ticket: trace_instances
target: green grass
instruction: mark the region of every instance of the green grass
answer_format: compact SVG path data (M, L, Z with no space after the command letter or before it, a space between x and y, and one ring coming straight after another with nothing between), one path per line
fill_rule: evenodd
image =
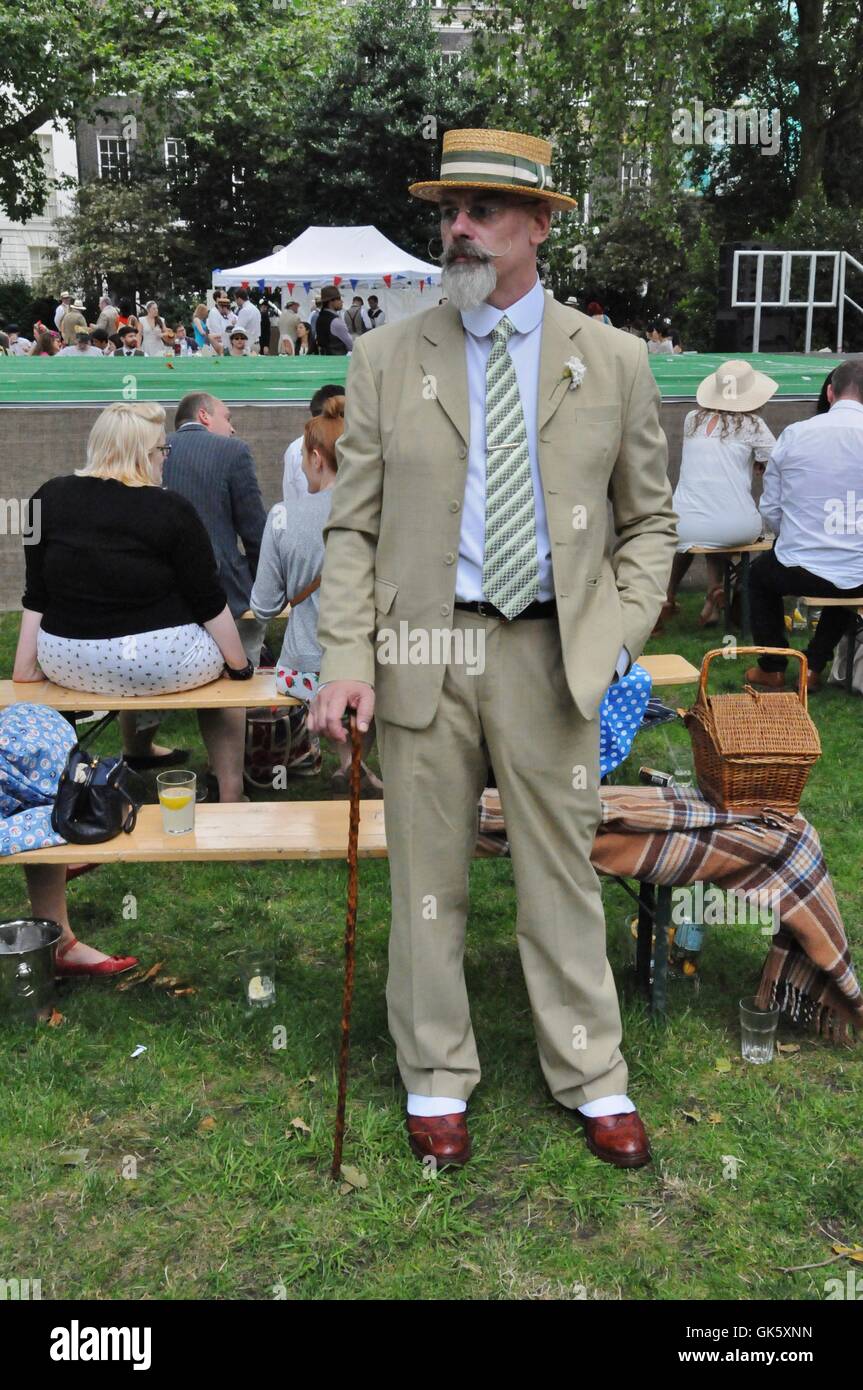
M357 981L345 1160L365 1173L369 1186L344 1196L329 1181L340 1002L346 870L338 863L107 866L70 884L71 917L80 937L107 950L130 949L147 963L161 960L199 988L190 999L168 999L145 986L122 994L103 984L73 984L61 995L62 1027L5 1028L0 1059L0 1155L5 1193L0 1223L0 1277L42 1278L42 1298L271 1298L280 1282L290 1299L349 1298L633 1299L819 1299L844 1263L785 1274L781 1269L826 1260L832 1237L863 1243L860 1050L781 1030L801 1048L762 1069L740 1063L737 999L755 987L765 947L750 928L725 928L707 936L699 984L672 983L667 1024L654 1023L632 985L629 899L616 884L604 883L611 960L621 992L630 1086L653 1139L655 1163L641 1172L618 1172L592 1158L571 1118L551 1101L541 1077L514 936L515 903L510 862L484 860L474 865L466 969L484 1075L470 1108L475 1157L463 1172L427 1179L405 1146L402 1091L385 1020L388 864L361 864ZM819 830L857 962L863 953L863 792L859 778L861 702L831 688L811 702L825 751L806 788L803 809ZM277 953L277 1006L251 1016L244 1009L236 973L239 953L250 944L271 944ZM684 729L639 736L633 755L614 780L632 782L642 761L669 767L669 748L689 747ZM699 598L684 595L685 612L651 648L678 651L699 663L706 640L690 635ZM26 910L23 873L9 865L0 873L0 911L5 918ZM203 764L193 720L174 714L162 726L165 741L192 743L198 771ZM0 619L0 673L10 675L17 619ZM61 1153L88 1149L82 1166L62 1166ZM665 691L670 703L690 704L694 690ZM734 685L733 668L722 661L716 683ZM740 1161L736 1181L723 1177L729 1155ZM285 1028L287 1047L273 1049L275 1026ZM324 795L324 787L298 787L294 796Z

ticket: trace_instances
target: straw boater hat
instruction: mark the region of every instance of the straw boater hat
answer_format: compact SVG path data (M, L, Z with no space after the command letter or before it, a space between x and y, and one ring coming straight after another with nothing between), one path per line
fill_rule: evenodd
M544 139L515 132L483 129L449 130L444 136L439 180L414 183L408 189L413 196L432 202L439 202L445 190L452 188L480 188L548 200L553 210L568 211L577 207L577 201L567 195L553 191L551 168L552 144Z
M732 359L723 363L699 384L696 394L697 404L705 408L733 412L749 412L757 410L771 398L778 388L778 383L743 360Z

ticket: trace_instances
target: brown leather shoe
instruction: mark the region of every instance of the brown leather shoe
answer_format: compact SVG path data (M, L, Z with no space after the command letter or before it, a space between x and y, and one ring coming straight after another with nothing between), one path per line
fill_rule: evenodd
M650 1162L652 1157L646 1132L637 1111L598 1117L587 1117L576 1109L575 1115L585 1128L587 1146L596 1157L620 1168L633 1168L642 1166Z
M821 674L815 671L810 668L807 673L807 692L811 694L822 690L822 681Z
M785 684L785 673L781 671L766 671L757 665L746 670L744 678L746 683L756 686L760 686L766 689L783 689Z
M466 1112L456 1114L450 1114L437 1117L407 1116L410 1150L421 1160L432 1155L438 1168L449 1166L457 1167L466 1164L471 1156L471 1143L467 1125Z

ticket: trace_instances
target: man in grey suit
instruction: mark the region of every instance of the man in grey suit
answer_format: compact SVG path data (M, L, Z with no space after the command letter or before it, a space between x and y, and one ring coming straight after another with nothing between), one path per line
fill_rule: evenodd
M248 610L266 517L252 454L247 444L236 437L228 405L208 393L194 392L183 397L177 407L174 432L167 439L170 450L163 468L163 487L180 494L193 504L207 529L215 553L219 576L249 659L258 663L265 627L255 619L242 619L239 615Z
M247 444L236 437L228 405L208 393L192 392L181 399L176 411L174 432L168 438L169 451L163 465L163 487L184 496L195 507L209 535L216 558L218 573L248 658L258 665L266 625L253 618L240 617L248 610L266 517L252 454ZM165 768L185 760L184 750L168 750L152 743L160 720L156 713L143 711L121 717L127 762L138 769ZM245 711L222 711L236 720L237 748L242 749Z

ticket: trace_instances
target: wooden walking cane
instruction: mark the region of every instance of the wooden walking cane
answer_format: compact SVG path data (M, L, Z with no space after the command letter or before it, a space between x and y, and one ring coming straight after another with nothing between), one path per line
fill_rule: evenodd
M356 713L351 711L349 724L352 753L349 790L350 800L349 828L347 862L348 869L347 906L345 937L345 966L342 1010L338 1094L333 1157L330 1177L335 1181L340 1181L344 1133L351 1018L355 968L355 945L358 887L358 842L362 741L357 725Z

